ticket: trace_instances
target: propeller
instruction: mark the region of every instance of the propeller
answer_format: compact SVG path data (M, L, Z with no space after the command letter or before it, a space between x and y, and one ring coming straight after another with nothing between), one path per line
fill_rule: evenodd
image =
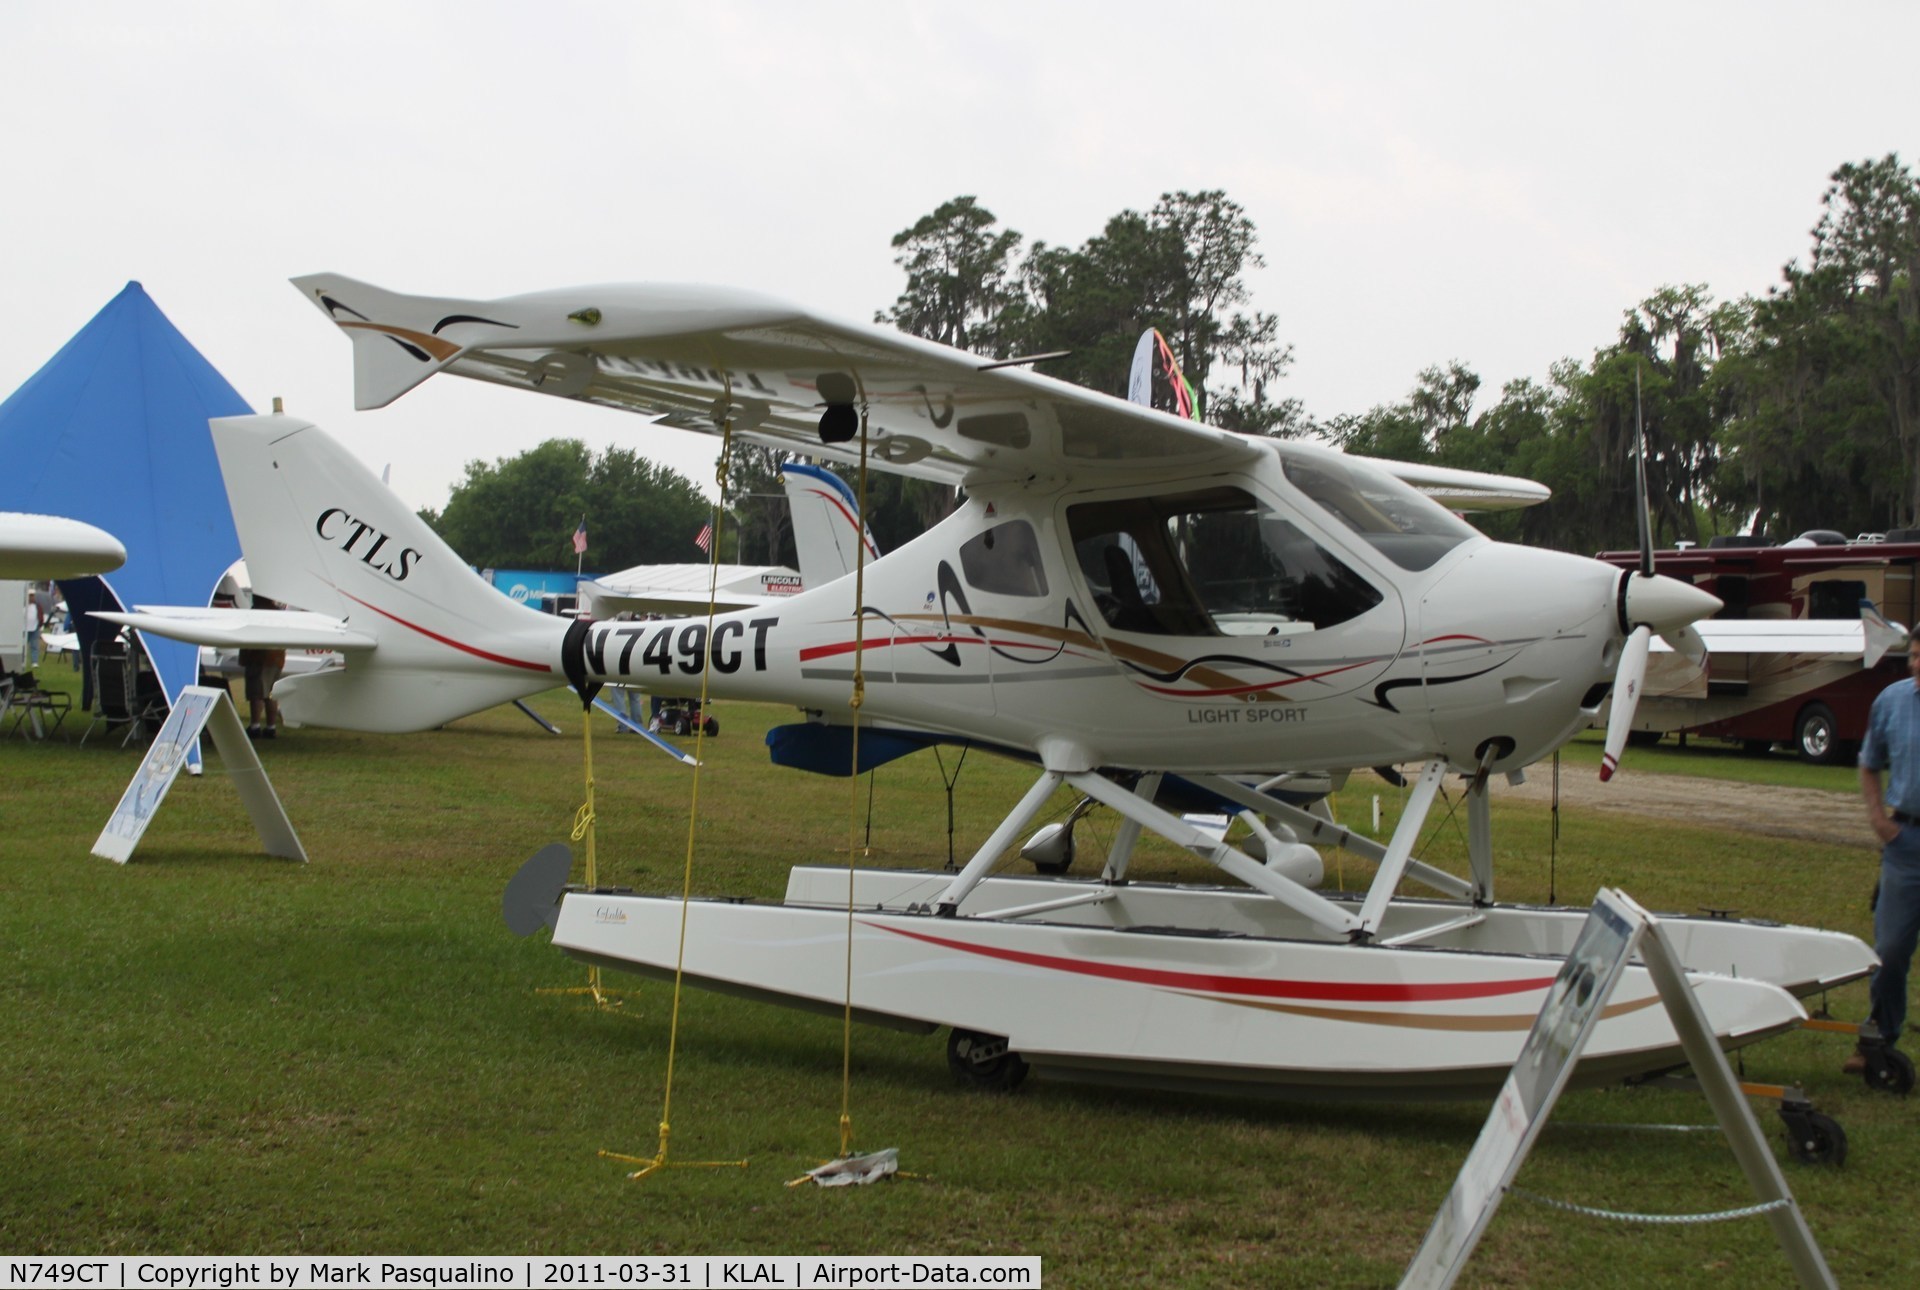
M1691 624L1718 611L1723 602L1692 584L1654 573L1640 372L1636 367L1636 473L1640 561L1638 569L1623 572L1619 581L1618 616L1625 639L1613 687L1599 779L1607 783L1617 770L1644 686L1652 634L1658 633L1671 647L1702 667L1707 656L1704 641Z

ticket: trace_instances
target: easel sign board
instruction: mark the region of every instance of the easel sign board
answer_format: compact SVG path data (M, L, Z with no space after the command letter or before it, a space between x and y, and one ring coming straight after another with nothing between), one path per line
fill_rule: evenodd
M1725 1057L1657 920L1620 891L1601 890L1483 1128L1401 1282L1401 1290L1441 1290L1454 1284L1558 1099L1630 958L1639 951L1689 1060L1751 1186L1763 1201L1785 1200L1787 1207L1768 1216L1803 1285L1828 1286L1835 1284Z
M209 733L269 855L305 861L307 857L225 690L191 685L184 689L92 849L92 854L126 864L179 774L194 753L203 728Z

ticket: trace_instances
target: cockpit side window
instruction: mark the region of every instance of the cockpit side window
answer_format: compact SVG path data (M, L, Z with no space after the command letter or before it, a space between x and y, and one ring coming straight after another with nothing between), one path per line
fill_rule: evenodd
M1399 566L1414 572L1428 568L1450 550L1475 535L1476 530L1408 484L1363 463L1283 453L1282 460L1285 477L1311 499Z
M961 571L968 584L979 591L1013 596L1040 597L1048 594L1048 586L1035 531L1026 520L1012 520L995 526L966 541L960 548Z
M1352 619L1383 602L1380 592L1301 530L1239 489L1227 487L1184 494L1088 503L1068 508L1068 525L1077 560L1106 624L1120 631L1170 635L1262 635L1316 630Z

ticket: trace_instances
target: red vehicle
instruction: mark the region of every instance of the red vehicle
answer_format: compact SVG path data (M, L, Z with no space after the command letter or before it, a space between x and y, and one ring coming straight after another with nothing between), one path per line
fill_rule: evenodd
M1631 741L1652 743L1670 731L1736 740L1753 752L1788 744L1806 761L1831 764L1850 760L1863 736L1870 704L1879 691L1905 675L1904 626L1916 620L1916 569L1920 567L1920 529L1847 540L1838 533L1816 532L1779 546L1751 537L1716 538L1706 546L1655 552L1657 572L1692 581L1726 603L1719 616L1698 626L1711 655L1704 670L1656 641ZM1605 552L1598 558L1625 567L1638 566L1637 552Z

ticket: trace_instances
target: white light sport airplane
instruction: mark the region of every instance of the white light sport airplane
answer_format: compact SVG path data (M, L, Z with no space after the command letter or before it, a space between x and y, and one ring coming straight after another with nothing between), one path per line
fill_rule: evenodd
M808 1008L842 1005L851 920L854 1012L906 1028L952 1027L955 1061L981 1079L1035 1067L1185 1085L1252 1083L1344 1094L1491 1091L1504 1076L1556 969L1554 923L1454 905L1443 919L1396 895L1417 832L1402 826L1362 901L1330 901L1153 805L1150 783L1170 771L1236 800L1269 801L1226 775L1251 766L1319 771L1423 760L1410 818L1421 814L1445 773L1514 771L1555 748L1594 715L1633 628L1678 634L1716 603L1703 593L1577 557L1494 544L1381 469L1315 447L1232 435L872 327L830 322L762 297L701 288L595 288L486 303L408 298L329 276L300 284L354 338L360 405L379 406L439 369L656 414L698 428L964 484L968 500L950 519L866 568L860 606L845 579L772 607L664 624L560 623L499 598L322 431L286 416L217 420L213 428L247 557L267 594L333 615L338 632L376 638L340 671L286 680L278 692L288 718L377 730L414 729L567 680L583 691L631 679L661 692L789 701L823 715L844 713L856 673L865 687L861 719L968 741L1039 762L1040 778L960 874L856 874L861 916L848 920L846 870L797 869L779 906L696 902L688 916L689 979ZM1252 891L982 879L1063 781L1126 817L1111 871L1143 828L1195 849ZM1805 1014L1778 985L1826 979L1801 957L1845 936L1701 919L1680 936L1692 968L1739 966L1743 979L1700 974L1696 988L1724 1044L1743 1043L1797 1024ZM570 891L560 900L555 941L577 957L643 972L672 973L679 901ZM1645 975L1635 973L1599 1032L1582 1075L1600 1079L1672 1064L1679 1049Z

